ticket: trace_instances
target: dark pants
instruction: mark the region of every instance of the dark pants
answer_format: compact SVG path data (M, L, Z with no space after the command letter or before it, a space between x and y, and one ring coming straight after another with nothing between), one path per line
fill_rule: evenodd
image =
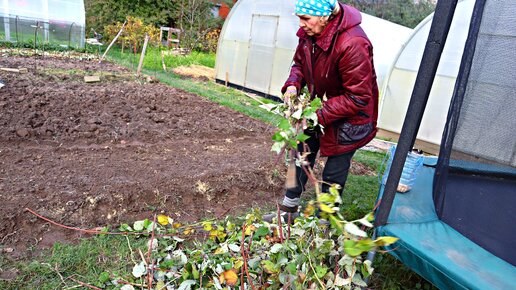
M329 156L323 170L322 178L325 183L322 184L322 192L328 192L331 184L338 184L342 187L339 192L341 196L346 182L352 158L356 150L355 151L334 156ZM296 166L296 187L287 189L285 196L292 199L300 197L305 188L308 177L303 169ZM320 145L317 133L309 133L310 138L305 141L308 146L310 153L307 158L312 168L313 168ZM298 151L301 153L305 151L303 144L298 144Z

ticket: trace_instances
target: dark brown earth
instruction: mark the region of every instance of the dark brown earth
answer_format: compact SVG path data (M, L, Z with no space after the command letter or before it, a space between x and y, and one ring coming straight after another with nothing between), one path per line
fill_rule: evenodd
M130 71L109 63L65 58L0 56L0 67L23 67L29 69L27 74L0 72L0 78L7 84L0 91L0 250L22 257L28 248L44 249L57 241L68 242L76 240L80 233L52 225L27 212L26 207L61 224L88 229L109 224L115 226L151 217L156 213L164 213L183 223L211 217L221 218L227 215L236 215L255 207L270 208L283 196L284 167L275 165L276 157L270 154L271 138L275 128L193 94L157 83L147 83L136 80ZM83 75L102 72L100 83L84 83ZM353 163L352 174L369 174L370 170L361 164Z
M189 222L208 217L220 217L241 213L252 207L269 207L282 196L282 178L273 176L275 158L270 154L271 137L275 128L193 94L156 83L139 83L132 78L130 72L113 64L99 64L95 61L36 57L28 58L10 56L0 58L0 67L28 67L28 74L0 72L0 78L7 84L0 91L0 246L14 248L14 255L21 254L28 246L47 247L56 241L73 241L77 234L42 221L25 210L29 208L59 223L84 228L92 228L109 224L115 225L145 218L151 218L155 212L162 212L181 222ZM85 71L96 72L102 70L103 75L100 83L84 83L83 76Z

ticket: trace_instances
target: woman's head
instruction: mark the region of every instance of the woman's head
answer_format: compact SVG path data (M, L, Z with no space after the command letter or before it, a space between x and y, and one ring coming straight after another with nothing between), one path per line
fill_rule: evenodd
M300 27L310 36L316 36L320 35L328 23L332 16L338 14L340 5L339 7L337 0L296 0L296 14L300 20Z

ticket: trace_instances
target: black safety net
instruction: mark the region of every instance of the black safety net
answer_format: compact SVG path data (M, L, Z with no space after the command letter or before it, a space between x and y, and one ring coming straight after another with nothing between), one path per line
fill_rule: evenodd
M473 241L492 253L516 266L516 248L514 244L516 237L516 227L513 222L516 211L516 32L516 5L511 1L488 0L483 7L474 11L467 41L442 141L434 182L434 202L439 218Z

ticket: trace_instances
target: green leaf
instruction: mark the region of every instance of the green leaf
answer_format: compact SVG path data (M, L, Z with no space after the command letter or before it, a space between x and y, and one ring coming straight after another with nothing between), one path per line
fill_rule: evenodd
M285 139L282 135L280 131L276 132L272 137L272 140L278 142L283 141Z
M356 285L357 286L363 287L367 287L367 285L360 275L361 274L357 274L355 275L354 275L352 279L352 283Z
M361 237L367 237L367 234L356 225L353 223L349 222L345 224L345 231L353 235Z
M146 227L144 225L144 221L142 220L140 221L138 221L134 222L133 226L134 230L139 232L140 231L144 231L142 230Z
M256 269L258 267L261 260L261 258L260 257L256 257L248 260L248 265L250 269Z
M282 119L278 125L278 128L281 130L285 131L290 130L291 126L292 127L288 119Z
M234 252L239 252L241 251L241 247L239 245L233 244L229 244L228 246L230 250L232 250Z
M362 271L363 277L367 277L371 275L373 273L374 269L371 264L371 261L367 260L363 262L362 267Z
M322 106L322 100L319 98L315 98L311 101L310 106L313 108L321 108Z
M315 123L313 124L316 125L318 124L318 117L316 113L315 112L311 112L311 113L305 115L305 118L308 120L310 120Z
M156 224L153 222L149 221L148 225L146 226L146 230L149 232L151 232L156 229ZM144 224L145 226L145 223Z
M282 142L275 142L272 147L271 150L272 151L277 153L277 154L281 153L281 152L283 148L286 144L283 140Z
M119 231L124 232L132 232L133 230L129 225L124 223L125 224L123 224L119 227Z
M324 277L328 271L328 268L323 266L319 266L319 265L314 269L317 271L315 271L318 278L320 279Z
M195 280L198 280L200 276L200 274L195 264L193 263L191 264L192 270L192 275Z
M331 186L329 189L330 193L335 196L339 196L340 194L337 187L335 186Z
M261 262L262 266L265 271L266 272L270 274L276 274L280 272L279 266L275 265L273 262L266 260Z
M333 229L337 230L337 234L340 235L343 233L342 227L341 224L341 220L340 220L336 217L334 215L330 215L329 218L330 224Z
M297 272L297 263L293 262L289 263L288 263L285 268L286 268L286 269L290 274L295 275Z
M269 228L264 226L263 226L261 227L260 227L256 230L254 235L258 237L262 237L267 235L268 233L269 235Z
M303 111L304 110L300 109L298 110L291 115L291 117L298 120L301 119L301 118Z
M104 284L110 280L110 274L107 272L102 272L99 276L99 278L98 279L101 284Z
M356 247L356 242L352 240L346 240L344 243L344 249L345 253L352 257L354 257L359 256L362 252L361 250Z
M371 238L365 238L367 239L362 239L357 242L356 244L356 248L359 249L364 252L369 251L376 247L375 242L370 239Z
M279 252L283 249L283 245L281 243L277 243L275 244L271 247L270 252L274 254L274 253L278 253Z
M309 137L309 136L303 133L301 133L297 135L296 140L300 142L304 142L311 137Z
M335 279L335 286L342 287L350 284L351 282L351 278L347 278L345 279L340 276L341 275L337 275Z
M324 203L333 203L335 200L334 196L331 195L326 193L323 193L318 195L318 201Z
M133 268L132 273L135 278L139 278L142 276L147 273L147 269L145 264L143 261L138 264L136 264Z
M192 286L196 284L196 280L186 280L182 282L179 287L178 290L190 290Z

